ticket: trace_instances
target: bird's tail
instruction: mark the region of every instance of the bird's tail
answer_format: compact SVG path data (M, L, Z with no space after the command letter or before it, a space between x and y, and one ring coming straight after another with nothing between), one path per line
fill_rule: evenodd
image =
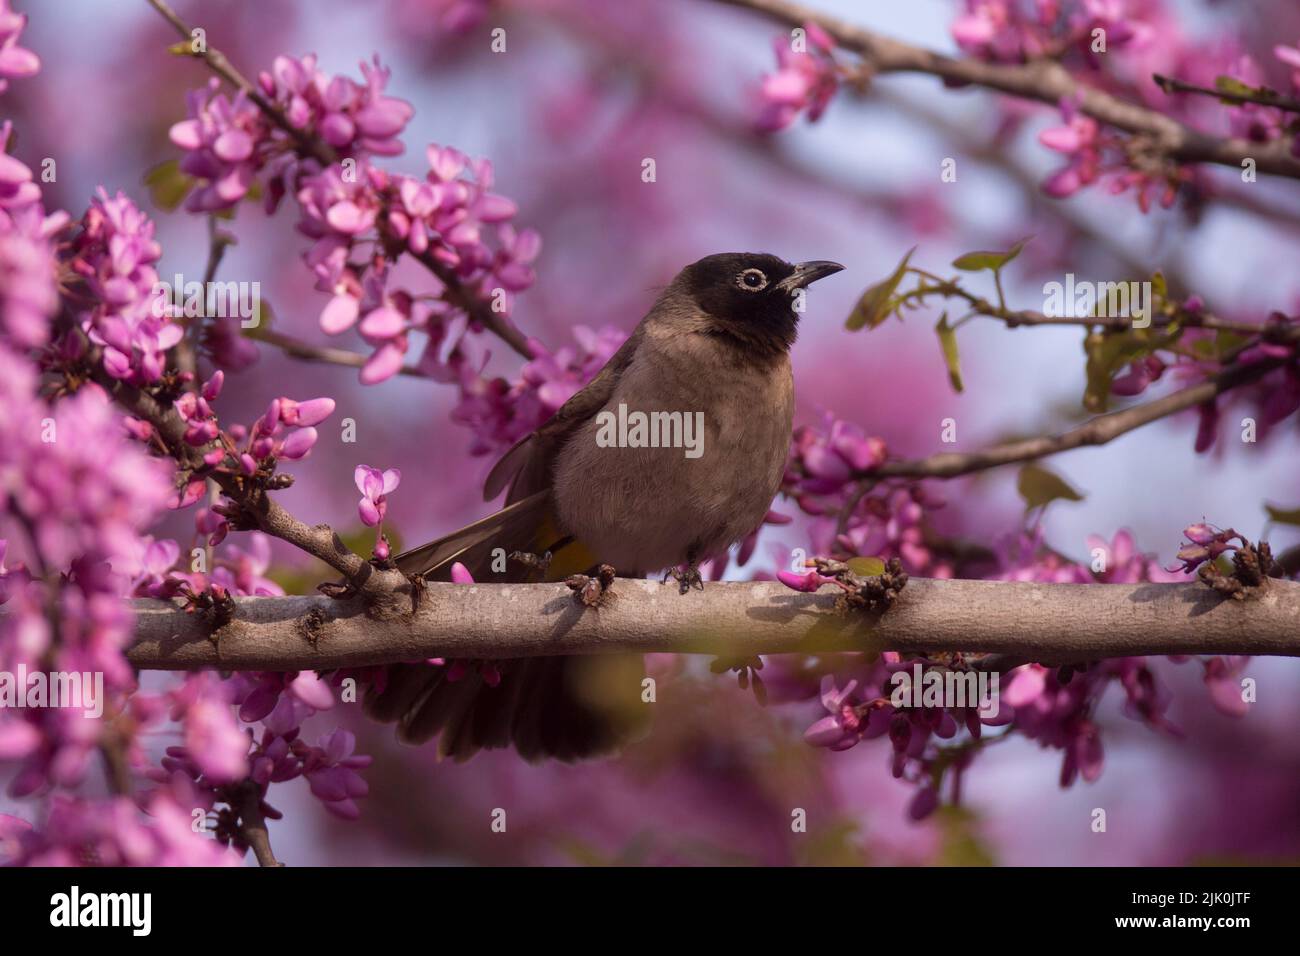
M640 655L547 656L494 662L500 681L490 685L481 670L469 666L457 674L447 667L413 663L388 666L384 678L368 688L364 702L366 713L378 720L398 723L398 737L408 743L424 743L438 736L438 754L465 761L479 750L513 746L528 761L550 757L570 761L613 751L643 729L645 708L640 699L644 668ZM552 549L553 558L543 580L557 580L591 568L595 562L578 542L561 541L552 521L549 494L540 491L454 533L396 557L401 570L449 581L451 564L462 562L477 581L529 581L529 570L510 561L506 573L493 573L493 565L515 550L539 554Z

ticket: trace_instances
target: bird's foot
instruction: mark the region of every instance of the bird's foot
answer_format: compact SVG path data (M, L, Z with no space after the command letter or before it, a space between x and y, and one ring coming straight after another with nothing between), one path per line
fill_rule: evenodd
M610 592L616 576L615 570L611 565L601 564L595 576L577 574L566 578L564 583L570 588L581 603L589 607L598 607Z
M514 561L538 572L538 574L544 576L551 563L553 557L552 552L549 550L540 556L532 552L514 551L509 554L509 560Z
M666 583L670 576L678 583L680 594L684 595L693 587L703 592L704 587L703 580L697 565L693 561L686 564L684 569L680 566L670 568L663 577L662 583Z

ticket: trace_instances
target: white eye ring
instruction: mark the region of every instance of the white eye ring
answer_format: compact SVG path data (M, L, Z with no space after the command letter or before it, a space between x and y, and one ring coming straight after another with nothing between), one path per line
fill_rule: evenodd
M760 269L751 267L741 272L736 278L736 285L746 291L755 292L762 291L768 285L768 280L766 276ZM757 278L759 284L751 284L750 279Z

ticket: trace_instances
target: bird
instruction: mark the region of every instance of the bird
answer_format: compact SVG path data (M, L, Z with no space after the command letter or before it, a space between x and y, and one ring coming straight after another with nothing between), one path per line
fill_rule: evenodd
M808 285L845 267L828 259L791 263L768 253L711 254L681 269L607 364L542 425L508 450L490 471L484 486L485 501L507 492L501 511L393 559L399 570L431 580L450 580L452 566L460 562L476 581L559 581L584 572L603 587L613 579L595 577L602 568L628 578L669 570L684 593L703 587L698 566L758 529L780 487L792 431L795 396L790 358ZM641 655L543 656L496 662L495 669L395 663L365 691L364 710L378 720L397 723L399 740L419 745L437 737L437 755L463 761L481 750L511 746L528 762L552 758L567 762L611 753L645 732L647 706L640 700L645 669ZM663 426L653 437L626 423L637 415ZM512 557L502 572L502 553Z

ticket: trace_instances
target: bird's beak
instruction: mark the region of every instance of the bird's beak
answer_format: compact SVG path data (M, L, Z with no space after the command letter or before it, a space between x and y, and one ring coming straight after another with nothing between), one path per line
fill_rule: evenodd
M796 264L795 270L790 276L778 283L778 287L788 292L803 288L820 279L844 270L844 266L836 262L824 260L814 260Z

